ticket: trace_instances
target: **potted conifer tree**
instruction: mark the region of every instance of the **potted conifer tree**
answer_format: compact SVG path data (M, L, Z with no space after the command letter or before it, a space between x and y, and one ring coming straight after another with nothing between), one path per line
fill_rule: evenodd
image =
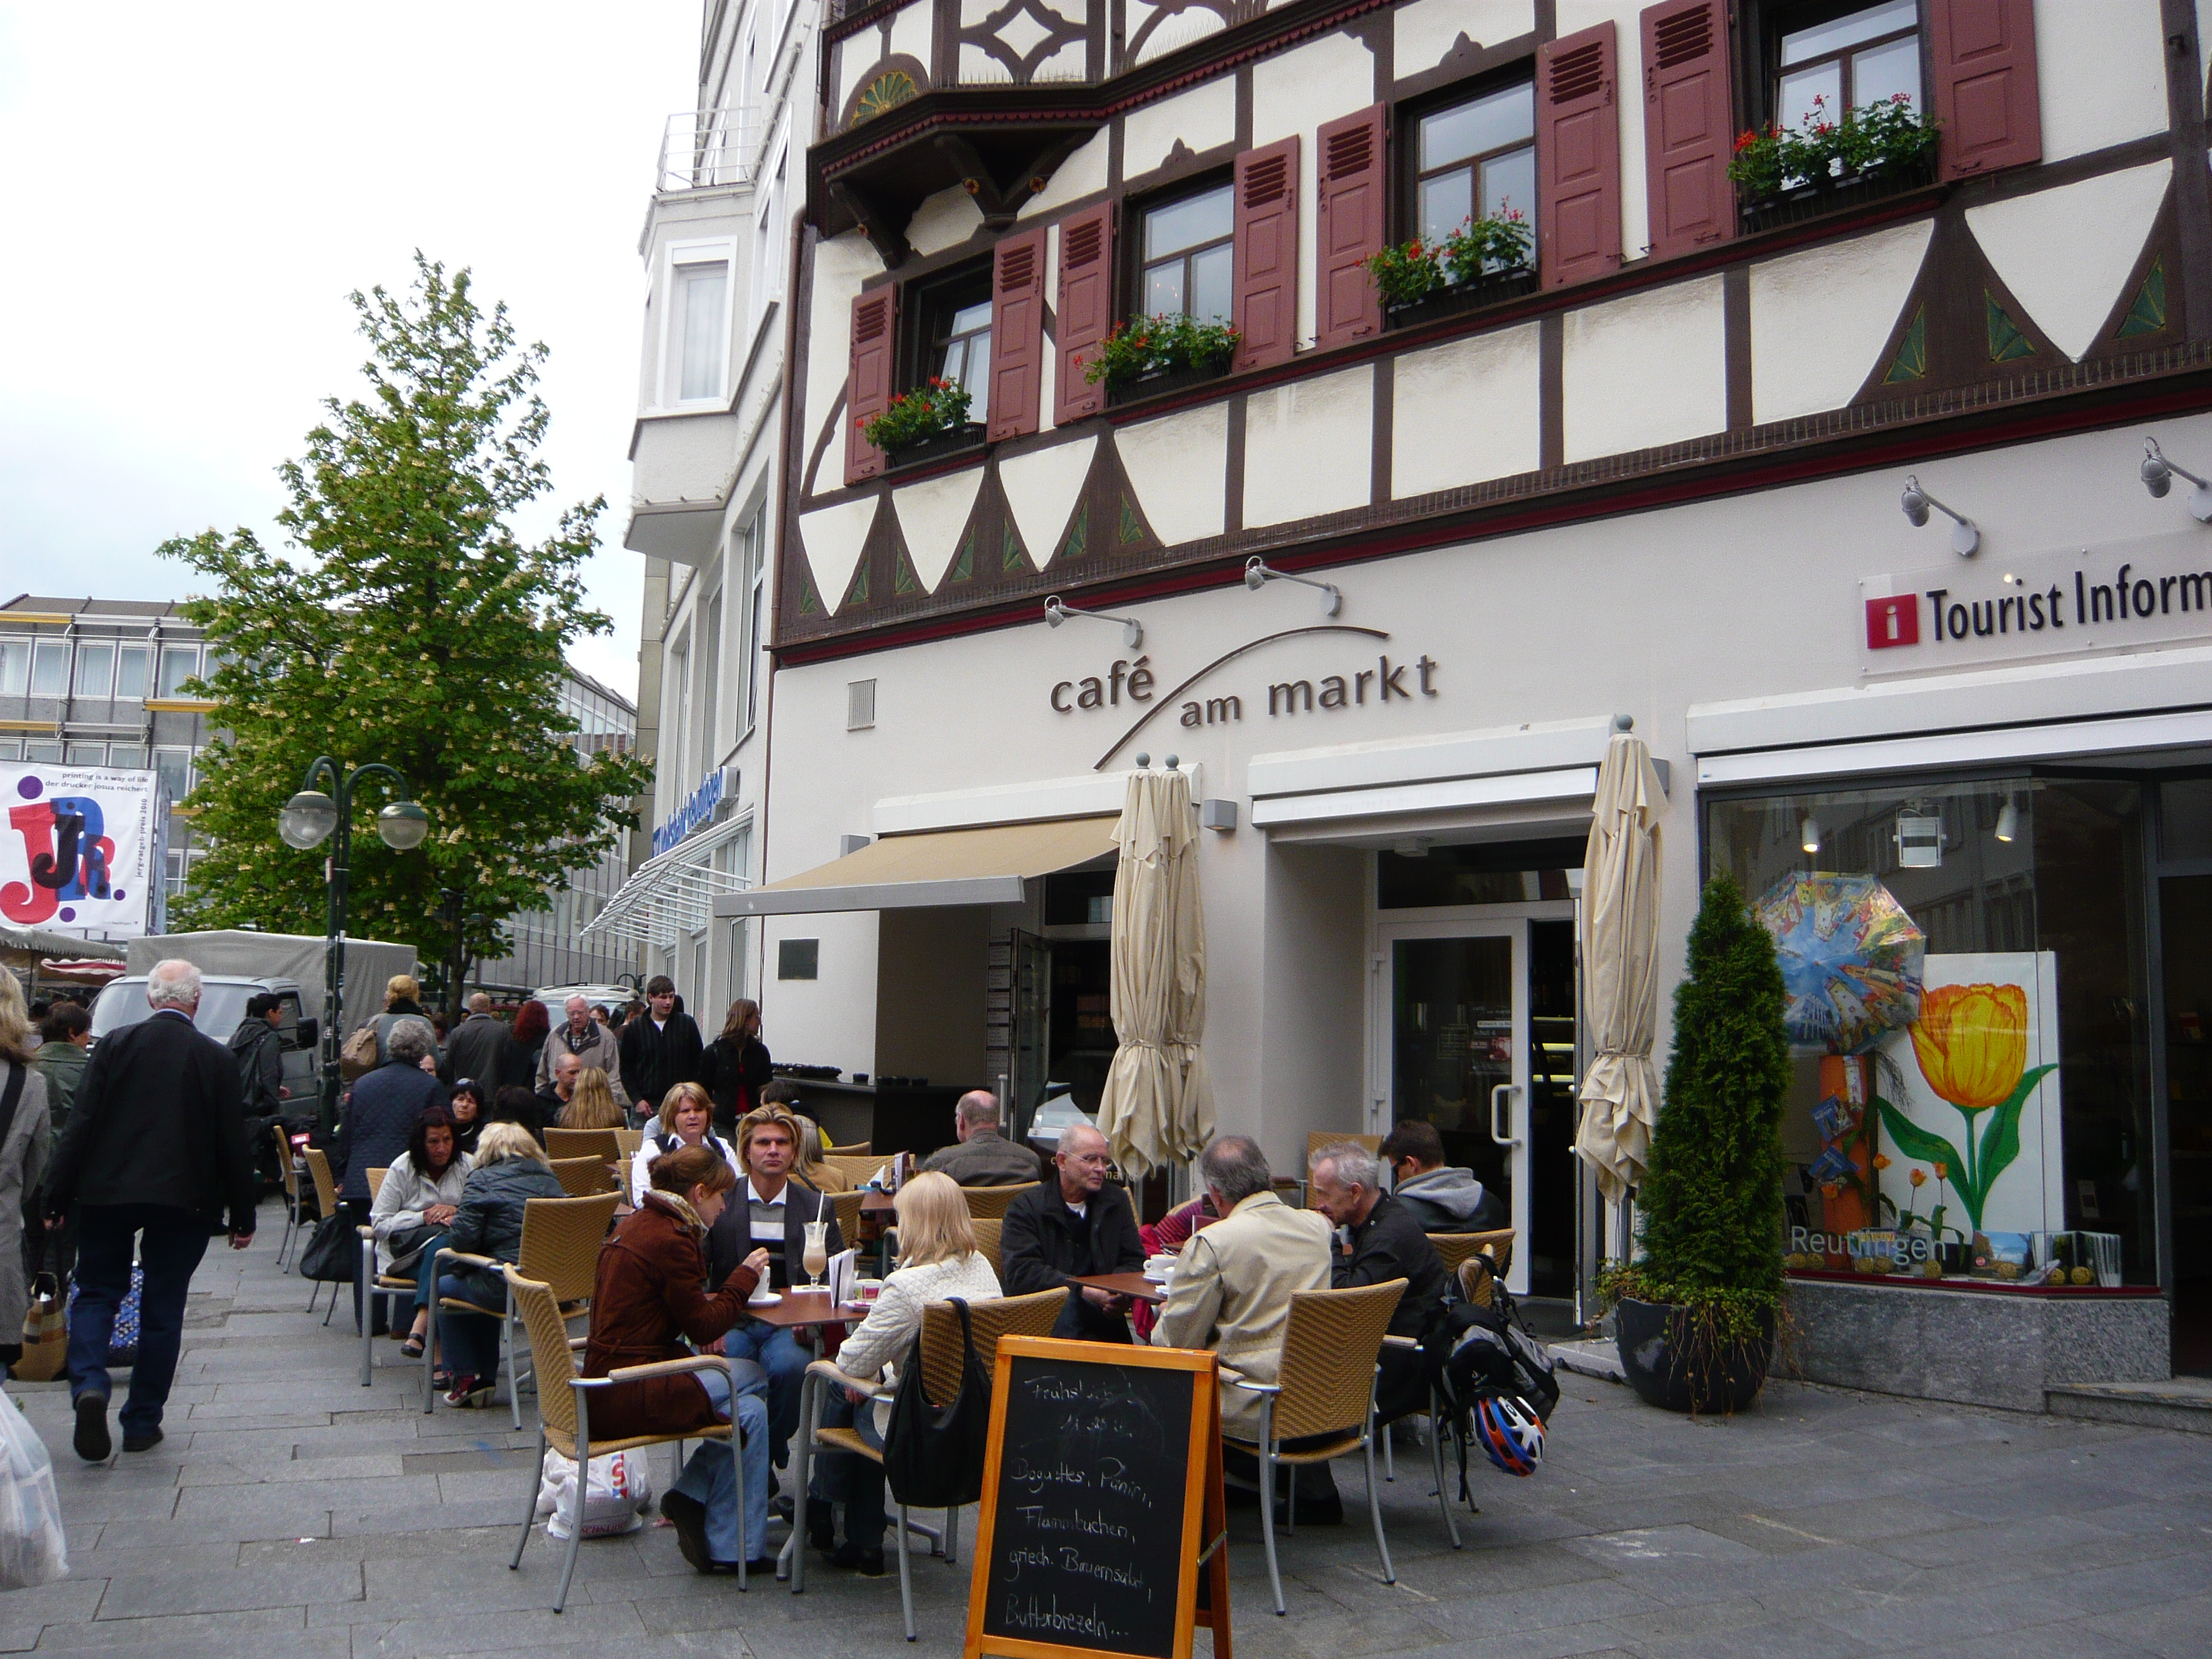
M1648 1170L1637 1194L1642 1224L1638 1257L1606 1276L1615 1305L1616 1340L1629 1382L1647 1402L1676 1411L1736 1411L1754 1401L1767 1376L1781 1301L1784 1209L1779 1121L1790 1078L1783 983L1772 941L1732 880L1723 874L1708 883L1688 945L1688 975L1676 991L1674 1036L1662 1108L1652 1134Z

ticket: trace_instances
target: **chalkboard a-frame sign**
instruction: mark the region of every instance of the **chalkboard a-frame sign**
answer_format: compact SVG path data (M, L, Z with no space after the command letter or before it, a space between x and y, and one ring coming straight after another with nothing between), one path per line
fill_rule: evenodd
M965 1658L1048 1659L1105 1655L1120 1659L1188 1659L1197 1624L1212 1629L1214 1659L1231 1659L1216 1364L1211 1352L1009 1336L998 1344L986 1468L969 1601Z

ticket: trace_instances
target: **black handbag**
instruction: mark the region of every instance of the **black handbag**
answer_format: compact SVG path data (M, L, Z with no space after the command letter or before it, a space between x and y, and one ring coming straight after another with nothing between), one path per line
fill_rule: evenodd
M895 1394L884 1449L884 1470L896 1500L908 1507L947 1508L976 1503L981 1495L991 1407L992 1382L974 1347L970 1310L965 1299L951 1300L960 1319L964 1354L960 1386L953 1400L940 1411L932 1406L923 1385L922 1338L917 1333Z
M342 1206L337 1212L318 1221L299 1260L300 1275L321 1283L352 1283L358 1272L359 1240L354 1226Z

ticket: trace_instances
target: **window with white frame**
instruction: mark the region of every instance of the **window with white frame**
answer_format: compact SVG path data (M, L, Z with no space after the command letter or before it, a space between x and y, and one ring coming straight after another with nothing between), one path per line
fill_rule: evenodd
M82 697L105 699L111 694L113 680L115 647L112 641L87 640L79 643L76 674L76 693Z
M118 648L116 662L115 696L119 699L139 700L149 696L151 682L151 647L141 645L125 645Z
M665 347L664 403L686 403L719 399L724 396L728 351L728 312L730 301L731 244L681 246L671 251L667 331Z
M155 767L167 785L173 804L182 801L189 793L191 781L192 750L187 747L157 747L155 751Z
M184 685L198 673L199 648L191 645L167 645L161 648L159 695L165 699L182 696Z
M64 747L64 763L74 766L79 765L98 767L105 764L107 759L106 746L104 743L78 741L67 743Z
M723 617L724 586L719 583L714 592L704 600L698 698L699 757L696 771L702 776L719 760L718 742L719 685L722 670Z
M59 740L26 739L23 748L23 759L29 763L52 764L62 763L64 745Z
M766 550L768 533L767 508L764 502L755 513L745 537L748 582L746 627L742 672L743 726L750 731L757 718L761 653L766 606L768 602Z
M31 672L30 695L35 697L60 698L68 695L71 648L69 641L40 641L35 643Z
M0 639L0 696L20 696L25 695L27 686L32 642L26 638Z
M787 163L785 154L780 153L769 184L759 194L756 232L754 293L758 296L754 310L757 317L764 313L768 305L781 297L781 260L779 256L781 218L786 194Z
M666 696L669 705L666 726L673 740L670 751L669 771L676 789L665 798L670 811L679 796L685 775L689 748L689 716L690 707L690 636L688 626L670 653Z

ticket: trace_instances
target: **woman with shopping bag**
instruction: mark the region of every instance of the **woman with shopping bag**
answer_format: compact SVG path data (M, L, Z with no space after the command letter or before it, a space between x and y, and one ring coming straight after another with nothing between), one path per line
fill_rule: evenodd
M20 983L12 973L0 973L0 1218L6 1218L0 1235L9 1242L0 1251L0 1364L12 1368L22 1357L21 1332L30 1300L23 1254L13 1240L21 1232L26 1198L38 1191L47 1162L50 1121L46 1080L29 1063L35 1047Z

